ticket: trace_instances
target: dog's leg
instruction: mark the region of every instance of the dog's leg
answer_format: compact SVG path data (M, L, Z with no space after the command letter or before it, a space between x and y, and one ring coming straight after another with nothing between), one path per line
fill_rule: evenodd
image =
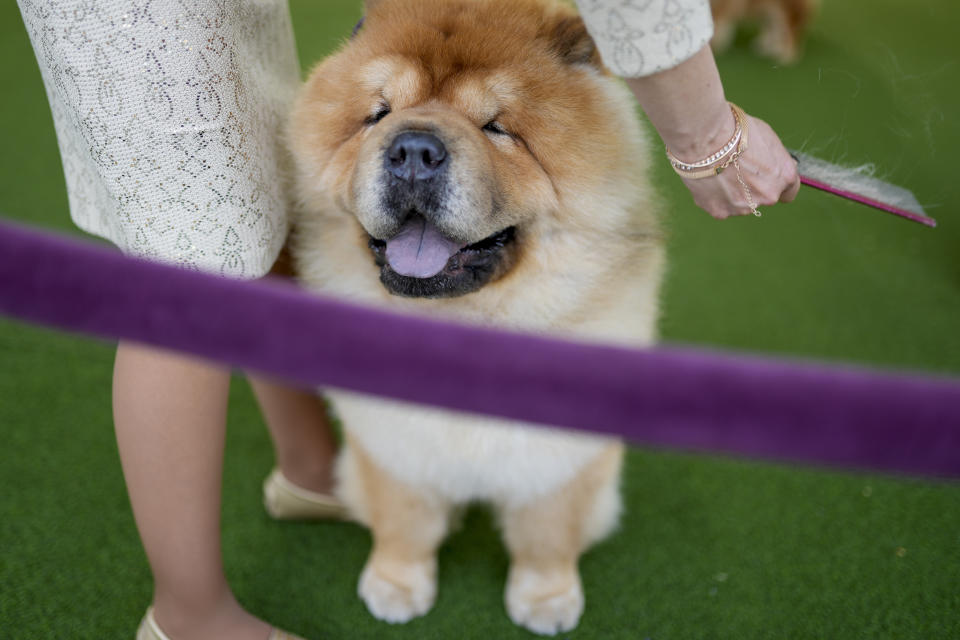
M575 627L583 610L584 598L577 566L579 556L586 547L603 537L615 526L620 510L618 481L623 447L618 443L607 448L580 472L571 482L555 493L519 507L499 506L505 541L512 557L505 596L506 608L511 619L517 624L541 634L554 634Z
M710 43L714 52L719 54L727 50L733 42L736 34L737 18L743 11L744 2L740 0L711 0L711 5L714 22L714 32Z
M711 47L715 54L719 54L724 52L729 49L734 40L736 31L736 24L731 21L725 20L715 22L714 30L714 34L710 41Z
M433 605L436 595L436 550L446 534L450 504L435 494L407 486L382 470L356 442L350 442L342 454L350 458L341 462L342 479L349 487L350 500L356 512L371 529L373 536L373 549L359 580L358 593L374 616L390 623L401 623L426 613Z
M803 24L795 22L795 13L792 6L786 6L782 3L766 5L764 13L761 31L756 42L756 47L759 53L770 57L784 64L795 63L799 55L799 43L802 36Z

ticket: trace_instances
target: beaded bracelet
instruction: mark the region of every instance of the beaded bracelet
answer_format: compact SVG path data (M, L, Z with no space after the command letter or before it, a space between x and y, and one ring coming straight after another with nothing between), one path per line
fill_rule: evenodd
M677 174L686 179L700 179L718 175L729 166L733 164L737 172L737 179L744 191L748 205L755 216L761 215L752 197L752 191L743 179L738 160L748 150L748 124L745 112L732 102L728 102L735 119L735 130L729 141L718 151L699 161L691 163L687 163L680 160L666 148L666 153L671 165Z
M747 123L745 114L739 107L732 103L728 103L734 116L735 122L735 130L729 141L719 150L713 154L697 162L689 163L678 160L667 147L666 152L669 161L675 172L685 178L692 179L705 178L719 174L735 159L747 150ZM727 155L732 157L727 159Z
M733 151L740 141L743 131L743 126L742 121L731 102L730 107L735 119L735 130L730 139L721 149L707 157L699 161L691 163L687 163L678 159L668 148L665 148L666 154L670 163L678 174L683 175L714 164L719 161Z

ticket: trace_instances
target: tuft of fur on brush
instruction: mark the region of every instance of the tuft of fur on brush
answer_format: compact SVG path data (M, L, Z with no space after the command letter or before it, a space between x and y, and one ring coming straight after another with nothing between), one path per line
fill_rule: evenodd
M790 151L798 163L798 171L801 176L812 179L825 184L836 190L847 192L922 216L928 217L923 208L912 192L874 177L875 167L872 163L853 167L844 167L798 151Z

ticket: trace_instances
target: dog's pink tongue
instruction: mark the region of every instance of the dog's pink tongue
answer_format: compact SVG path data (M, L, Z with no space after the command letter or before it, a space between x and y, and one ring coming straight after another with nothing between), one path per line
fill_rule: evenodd
M421 278L429 278L442 271L450 257L456 253L464 246L447 238L431 223L422 217L416 216L404 225L400 232L387 242L386 251L386 258L391 268L400 275Z

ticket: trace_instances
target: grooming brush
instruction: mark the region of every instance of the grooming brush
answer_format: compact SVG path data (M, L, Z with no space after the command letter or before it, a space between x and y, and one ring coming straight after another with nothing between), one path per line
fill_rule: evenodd
M893 214L930 227L936 227L936 220L928 216L912 192L906 189L883 181L872 176L869 165L856 168L849 168L833 164L801 152L790 150L792 157L797 161L801 183Z

